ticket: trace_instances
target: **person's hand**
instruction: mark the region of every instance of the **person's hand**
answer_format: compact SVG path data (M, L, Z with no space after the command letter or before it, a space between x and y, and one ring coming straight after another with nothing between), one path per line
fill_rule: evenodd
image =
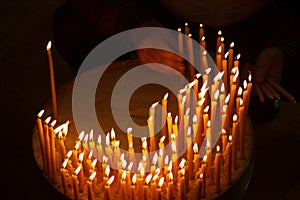
M184 59L180 56L169 51L160 49L146 48L148 49L138 49L137 52L138 57L142 64L144 64L153 70L156 71L163 73L174 73L174 69L181 73L182 74L184 74L186 67L184 64ZM168 49L173 44L168 44L168 41L172 41L172 39L176 40L178 39L173 37L175 36L171 34L165 34L161 35L159 34L155 34L157 35L153 35L150 37L155 37L155 41L159 41L160 45L164 47L164 49ZM162 27L162 25L156 21L154 20L150 20L152 21L148 21L141 26L143 27ZM145 36L142 41L143 45L147 46L147 43L150 44L153 42L153 38L148 38ZM152 65L147 63L157 63L162 64L169 67L159 68L156 66L158 65Z
M284 64L284 58L283 54L280 49L279 49L275 47L270 47L261 51L257 57L256 62L254 68L254 72L253 76L254 80L253 79L254 85L254 93L258 95L258 96L263 103L265 96L269 98L270 99L280 99L279 95L274 87L274 82L275 84L279 84L281 80L282 72Z

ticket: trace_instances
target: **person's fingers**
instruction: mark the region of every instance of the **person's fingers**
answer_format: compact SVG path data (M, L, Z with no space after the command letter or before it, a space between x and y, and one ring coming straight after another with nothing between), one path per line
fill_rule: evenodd
M254 82L253 85L254 90L258 96L261 102L264 102L264 96L261 89L259 84L256 82Z
M274 99L274 97L270 90L262 83L261 85L260 83L260 87L263 93L270 99Z
M266 88L271 92L276 99L280 100L280 96L275 90L268 82L265 82L263 83Z

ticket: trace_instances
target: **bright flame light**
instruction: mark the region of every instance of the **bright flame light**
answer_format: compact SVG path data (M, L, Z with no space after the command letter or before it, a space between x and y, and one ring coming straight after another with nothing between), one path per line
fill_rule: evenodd
M45 111L46 110L41 110L37 115L38 118L41 118Z
M52 44L52 43L53 42L49 41L46 48L48 52L51 48Z
M108 186L111 185L114 180L114 176L111 176L107 181L107 183L106 183Z

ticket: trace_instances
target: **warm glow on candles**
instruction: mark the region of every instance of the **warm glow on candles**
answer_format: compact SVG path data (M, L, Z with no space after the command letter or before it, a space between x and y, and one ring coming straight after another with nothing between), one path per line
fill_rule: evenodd
M148 174L145 179L145 184L149 184L151 180L152 176L152 174Z
M158 182L158 187L161 188L164 182L164 177L161 177Z
M114 176L112 176L107 180L106 185L111 185L114 180Z

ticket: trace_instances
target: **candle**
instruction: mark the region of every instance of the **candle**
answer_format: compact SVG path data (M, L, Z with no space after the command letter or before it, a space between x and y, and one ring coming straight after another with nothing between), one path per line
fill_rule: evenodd
M178 28L178 48L180 53L183 54L183 37L181 32L181 28Z
M104 190L104 200L110 200L111 199L110 196L110 186L114 180L114 176L112 176L107 180Z
M196 191L196 197L199 199L201 199L202 195L201 193L202 187L203 177L203 173L200 173L199 178L199 180L197 177L196 182L196 187L195 185Z
M177 182L179 182L178 186L179 190L178 195L179 193L179 199L187 199L186 193L185 180L185 170L183 167L180 171L181 176L179 176L179 181Z
M51 117L49 117L45 120L44 125L44 135L46 151L46 162L47 162L46 166L46 170L45 170L47 173L48 177L52 177L51 159L51 149L50 144L49 131L49 127L48 125L51 119Z
M221 43L222 31L220 30L219 29L218 33L216 45L216 56L219 52L219 51ZM220 53L221 55L221 50Z
M243 102L242 98L240 101L239 114L239 139L240 155L242 160L246 159L245 158L244 138L245 124L245 111L243 103Z
M136 199L135 192L135 188L136 180L137 178L135 173L132 177L132 179L130 189L130 198L131 200L135 200Z
M161 177L159 180L158 185L156 186L158 186L156 190L157 190L157 195L156 199L158 200L162 200L163 199L162 196L162 188L164 181L164 177Z
M190 62L188 66L189 67L190 79L192 79L193 78L195 74L194 61L193 43L192 40L192 34L188 34L187 43L188 41L188 48L189 62Z
M149 184L151 180L152 176L152 174L148 174L146 178L145 177L145 182L143 186L143 198L141 199L146 200L150 199L149 196L149 191L150 187Z
M237 169L237 145L238 129L238 125L237 116L238 115L234 114L233 119L232 136L232 165L233 169Z
M227 92L228 90L228 78L229 76L228 72L227 59L229 52L226 52L224 55L223 59L222 60L222 71L224 71L223 80L224 85L225 83L225 88Z
M168 134L168 141L171 141L171 138L170 137L172 133L172 119L171 112L168 112L167 119Z
M208 112L209 108L209 105L207 105L204 110L203 119L203 134L205 135L207 131L207 126L209 118Z
M83 169L84 171L83 167L82 162L81 164L82 160L78 166L75 171L79 170L78 171L78 174L77 172L79 184L79 189L82 190L84 176Z
M229 52L228 57L228 70L230 73L233 67L233 53L234 43L233 41L230 45L230 47L228 51Z
M183 123L184 127L184 135L188 134L187 133L187 130L189 126L189 116L190 108L187 108L185 113L184 116L184 125ZM181 138L184 139L186 138Z
M230 186L231 184L231 176L232 160L232 137L230 134L228 138L229 142L227 143L226 150L226 164L225 162L226 166L226 182L227 186Z
M167 131L167 127L165 122L166 122L167 109L167 105L168 93L166 93L163 98L162 101L162 125L161 136L165 136Z
M227 145L227 134L225 129L222 129L221 133L222 145L223 153L223 157L225 157L225 153L224 155L225 151L224 151Z
M217 50L216 57L216 65L219 71L222 71L222 62L221 64L222 56L221 58L222 54L221 56L222 51L222 47L220 45Z
M96 147L97 151L97 157L95 157L99 160L103 157L103 153L102 142L101 135L99 135L97 141Z
M69 194L67 184L67 179L68 169L67 171L66 167L68 163L68 159L65 159L60 168L62 183L63 187L63 191L66 196L70 195Z
M200 40L200 44L202 48L202 50L200 47L200 52L204 52L206 49L206 45L205 36L202 36Z
M199 27L199 41L201 41L201 40L204 35L204 29L203 24L200 24Z
M244 102L245 108L245 112L248 113L248 109L249 105L251 92L252 88L252 76L250 72L248 78L248 83L246 89L247 92L244 99L245 99L245 104Z
M80 199L79 196L79 189L77 176L80 170L80 168L77 168L72 175L73 185L74 198L75 200L79 200Z
M241 102L243 91L242 87L239 87L237 91L236 103L236 107L235 110L238 116L239 117L240 117L239 114L240 100Z
M207 159L207 155L204 155L202 161L202 163L200 173L204 174L203 175L202 188L201 193L203 198L204 197L206 196L206 179L207 169L206 165Z
M240 53L238 54L237 55L234 61L233 67L237 67L238 69L239 65L239 61L241 54Z
M214 164L215 164L215 176L216 174L215 178L216 192L219 193L220 193L221 190L220 189L221 180L220 173L221 169L220 171L221 164L220 161L221 157L220 150L220 146L217 146L216 148L217 152L216 152Z
M56 184L57 180L57 163L56 156L55 139L55 134L53 128L53 127L56 123L56 120L55 120L50 124L49 129L50 143L51 161L52 167L51 165L52 172L52 176L51 178L54 184Z
M128 199L127 197L127 193L126 180L126 175L127 177L125 169L122 174L121 181L121 194L122 198L126 200Z
M138 199L143 199L144 192L143 189L144 189L143 187L144 177L143 179L144 173L144 169L142 166L141 169L139 171L137 181L137 191Z
M173 123L172 127L173 132L177 138L178 130L178 116L176 115L174 121L174 125Z
M46 152L45 141L43 127L41 118L44 112L44 110L42 110L38 113L37 117L37 121L36 119L37 126L39 137L40 146L42 155L43 167L44 172L47 172L45 171L47 163L46 160L47 159L46 156Z
M233 117L234 107L235 100L237 87L236 80L236 76L234 76L233 79L233 84L231 85L230 92L230 96L228 108L228 113L229 117L230 121L229 119L229 124L233 123L232 122L231 117L232 115Z
M208 51L204 50L201 55L201 60L202 68L205 69L209 69L208 66L207 57L206 59L207 52ZM204 78L208 76L203 76L203 81L204 83L207 79Z
M196 143L193 145L194 157L193 161L194 165L194 174L196 175L200 168L200 163L199 152L197 143Z
M173 195L174 191L173 193L174 188L172 187L174 187L173 178L173 173L170 171L168 175L168 180L169 178L167 189L167 200L173 200Z
M189 35L189 30L188 23L185 23L185 34L188 35Z
M46 48L47 50L47 54L49 67L50 79L51 91L52 103L53 115L54 119L59 119L57 118L58 116L57 109L56 94L55 83L54 76L54 72L52 56L51 49L51 41L49 41Z
M93 200L94 198L94 194L92 184L94 179L96 175L96 172L93 172L89 177L87 181L88 189L88 200Z
M193 177L193 175L192 170L194 169L193 164L193 147L191 135L191 127L189 127L187 133L187 140L186 138L187 144L187 172L188 172L187 174L187 178L191 180Z
M58 134L59 140L59 144L60 148L61 158L65 158L66 156L66 150L64 141L63 136L62 130L61 132L60 130Z
M225 48L224 37L221 37L221 44L220 45L222 50L221 51L221 56L223 59L224 55L225 51L224 53Z

